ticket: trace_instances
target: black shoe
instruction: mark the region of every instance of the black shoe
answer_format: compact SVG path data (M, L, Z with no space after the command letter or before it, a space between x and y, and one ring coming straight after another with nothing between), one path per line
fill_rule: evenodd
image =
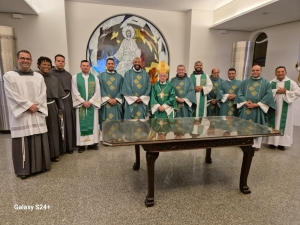
M269 145L270 150L271 149L275 149L276 147L273 145Z
M259 148L254 148L255 151L259 151Z
M89 144L88 149L98 150L99 149L97 144L93 144L95 145L90 145Z
M85 151L85 147L81 146L78 148L78 153L81 153Z
M285 147L280 145L279 144L277 148L280 150L284 151L285 149Z
M55 158L51 158L51 162L59 162L60 158L59 160L59 157L53 157Z
M69 151L66 153L70 154L73 154L73 150Z
M28 178L30 175L20 175L19 177L23 180Z

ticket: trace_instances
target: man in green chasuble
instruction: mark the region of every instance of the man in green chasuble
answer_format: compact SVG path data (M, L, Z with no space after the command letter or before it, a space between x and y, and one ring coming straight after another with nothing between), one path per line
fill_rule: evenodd
M219 88L223 80L219 77L220 71L218 68L214 68L213 70L212 68L212 73L210 77L210 78L212 82L212 89L208 95L207 96L208 101L206 102L208 103L207 110L207 116L219 116L220 103L218 102L217 97L217 91Z
M192 117L192 115L195 111L197 106L196 99L196 97L194 87L192 80L188 77L187 76L185 68L182 64L177 67L177 76L171 79L171 83L173 84L175 90L177 105L178 105L178 109L176 113L176 117Z
M135 58L133 62L133 67L125 73L124 78L122 90L122 94L124 95L125 100L125 104L124 119L145 119L148 115L148 106L150 98L151 87L151 83L148 75L146 71L142 69L141 64L141 58Z
M241 81L235 79L236 75L236 71L233 67L228 70L228 80L223 80L217 91L217 99L220 105L219 117L220 116L234 116L238 117L238 112L234 103L234 100L238 91L238 89L241 83Z
M194 85L194 89L196 93L196 99L197 105L196 110L193 114L193 117L206 117L207 115L207 97L208 93L212 90L212 83L208 76L203 72L203 66L202 62L198 61L197 61L194 66L195 71L190 76L191 80L192 80Z
M167 80L168 76L168 69L166 69L167 65L163 60L162 62L160 62L158 71L159 75L159 81L154 84L152 88L150 103L150 111L151 109L152 118L173 118L175 117L175 113L177 110L177 106L175 92L172 83L171 83Z
M236 97L233 104L237 104L238 114L240 118L260 124L265 126L267 119L267 113L270 108L275 110L276 106L274 100L270 83L265 79L261 76L262 70L259 65L252 66L252 76L242 82L239 89ZM257 150L260 148L262 139L261 137L254 139L254 143L253 147Z
M108 58L106 61L106 66L107 70L99 75L98 76L101 88L101 101L102 99L101 109L99 110L99 114L100 124L106 120L121 120L123 117L123 106L122 108L123 101L123 97L121 93L123 81L123 77L114 70L115 63L113 58Z
M276 136L268 137L264 138L264 142L269 143L269 148L273 149L277 148L281 150L285 150L285 146L291 146L293 142L293 102L300 97L300 89L296 82L292 80L286 76L286 68L282 66L278 66L275 71L276 78L271 81L271 85L272 91L276 105L276 113L271 116L269 114L268 126L281 131L283 134L283 136Z
M79 146L78 152L81 153L84 151L86 146L92 149L98 150L99 134L98 123L99 117L98 110L100 107L101 99L101 95L99 81L97 77L90 73L90 63L86 60L82 60L80 67L82 72L78 73L72 77L72 91L73 107L76 108L76 124L77 146Z

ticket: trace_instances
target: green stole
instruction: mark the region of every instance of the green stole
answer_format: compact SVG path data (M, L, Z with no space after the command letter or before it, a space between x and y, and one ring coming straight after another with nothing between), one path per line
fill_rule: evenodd
M79 108L79 116L80 130L81 136L87 136L93 134L94 120L94 107L90 107L86 109L83 105ZM77 77L77 87L80 94L82 98L86 101L86 97L85 80L82 74L83 73L78 73L76 79ZM94 75L90 74L89 73L88 84L88 99L89 99L94 95L96 86L95 79Z
M200 93L200 99L198 100L200 101L199 110L197 117L203 117L204 113L204 112L205 111L200 109L204 109L205 99L205 97L203 93L203 89ZM202 74L200 80L200 86L202 86L202 87L206 85L206 74ZM196 82L196 78L195 74L192 74L190 77L192 80L194 84L194 86L197 86ZM195 111L193 116L195 116L196 110ZM198 102L197 104L199 104L199 102Z
M288 103L284 101L283 102L282 111L281 115L280 124L280 131L284 133L284 129L285 129L287 115L288 109ZM269 122L269 126L273 128L275 128L275 112L274 114L270 116ZM290 80L286 81L285 80L284 86L286 90L290 90ZM271 84L272 89L277 89L276 85L278 83L273 81Z

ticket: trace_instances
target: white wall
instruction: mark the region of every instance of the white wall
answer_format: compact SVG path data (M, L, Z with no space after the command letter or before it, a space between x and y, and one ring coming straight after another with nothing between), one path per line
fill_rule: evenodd
M65 55L68 61L67 40L66 30L65 13L65 2L61 0L52 0L50 5L48 0L39 0L40 7L42 3L46 3L48 7L41 7L41 10L38 15L23 15L23 19L13 19L12 14L8 13L0 13L0 25L8 26L12 27L16 29L16 33L18 40L18 50L25 49L31 52L33 59L32 65L32 69L36 69L36 64L38 57L42 56L46 56L54 60L54 56L59 53ZM65 67L68 69L68 66Z
M170 55L170 78L176 74L176 66L180 64L187 65L187 70L188 74L192 73L193 67L195 61L202 60L206 69L204 70L210 74L212 67L219 67L223 73L221 76L227 77L226 72L230 65L232 42L249 40L249 32L244 32L230 31L226 34L221 34L216 30L211 30L208 28L213 22L213 12L192 10L188 12L177 12L157 10L142 9L86 3L66 1L66 12L68 43L70 60L70 71L75 74L79 68L79 62L86 57L86 47L91 34L98 25L106 19L115 15L127 13L141 16L153 23L164 35L168 44Z
M262 29L257 31L251 32L249 40L254 41L258 34L262 32L266 33L268 37L268 44L266 60L266 65L263 69L263 75L266 79L270 80L275 77L275 68L282 65L286 67L288 74L286 75L297 82L298 73L295 69L296 62L300 61L300 47L300 21L296 21L298 22L289 23Z
M287 70L287 76L293 80L297 82L298 72L295 68L295 64L300 61L300 21L296 21L298 22L294 22L271 27L266 28L255 31L250 34L250 39L248 40L254 41L258 35L263 32L267 34L268 38L268 44L266 60L266 65L263 69L263 76L268 80L272 80L275 76L275 68L279 66L285 66ZM298 98L293 104L293 113L294 115L293 120L294 120L293 124L296 126L300 126L300 117L295 116L299 113L300 107L300 101Z
M135 14L148 20L154 24L163 34L168 44L170 55L170 68L171 66L170 74L176 74L176 65L187 63L186 50L188 42L186 44L187 30L186 24L187 22L186 13L181 12L177 12L156 10L142 9L96 4L66 1L66 15L67 27L68 45L70 61L70 70L73 75L79 71L79 65L81 60L86 58L86 48L91 34L98 25L105 20L115 15L128 13L131 14Z
M227 72L230 67L231 54L232 48L232 43L239 41L245 41L249 39L249 32L229 31L225 34L220 34L220 30L213 30L208 28L213 22L213 12L196 10L192 10L188 13L191 13L191 28L189 52L188 59L189 59L188 66L189 73L193 73L194 64L197 60L202 61L203 65L203 69L205 73L210 74L212 69L216 67L221 70L220 77L227 78Z

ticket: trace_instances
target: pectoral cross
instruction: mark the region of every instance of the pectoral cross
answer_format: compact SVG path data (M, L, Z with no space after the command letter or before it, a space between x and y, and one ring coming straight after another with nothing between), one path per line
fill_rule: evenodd
M168 96L168 94L164 94L163 90L164 91L163 89L160 94L156 95L159 96L160 96L160 97L164 102L164 96Z

